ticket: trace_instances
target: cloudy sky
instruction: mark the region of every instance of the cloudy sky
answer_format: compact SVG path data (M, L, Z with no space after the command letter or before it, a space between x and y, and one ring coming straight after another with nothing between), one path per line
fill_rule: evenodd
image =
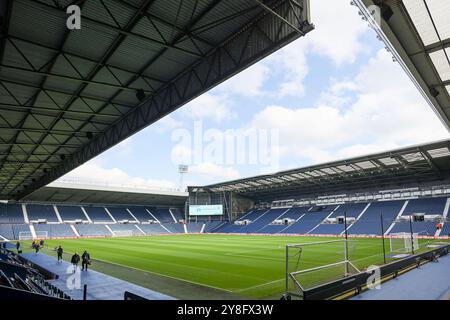
M311 12L315 30L225 82L159 121L68 174L62 178L97 183L123 184L145 187L177 188L179 184L178 164L189 164L189 173L184 176L184 185L201 185L298 167L447 138L449 134L399 66L376 38L375 34L359 16L356 8L349 5L350 0L313 0Z

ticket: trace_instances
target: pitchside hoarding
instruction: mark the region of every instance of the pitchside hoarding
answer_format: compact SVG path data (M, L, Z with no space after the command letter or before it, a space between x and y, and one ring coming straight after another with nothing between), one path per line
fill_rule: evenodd
M190 205L189 208L189 215L192 216L205 216L218 215L222 215L223 213L223 206L221 205Z

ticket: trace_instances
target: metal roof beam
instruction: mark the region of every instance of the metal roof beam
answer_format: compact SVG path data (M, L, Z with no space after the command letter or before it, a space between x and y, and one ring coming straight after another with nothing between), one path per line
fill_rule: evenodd
M112 44L97 63L95 67L89 72L87 79L92 80L102 68L104 63L113 55L115 51L125 39L127 37L122 33L120 33L113 42ZM125 30L131 30L142 17L142 11L146 11L148 8L155 0L146 0L142 7L138 10L128 22L124 29ZM76 99L76 96L82 92L86 88L87 84L83 82L78 88L69 101L64 106L63 110L69 109ZM62 113L53 120L48 129L49 133L62 117ZM70 30L67 30L61 45L60 47L61 51L67 39L70 32ZM39 144L43 142L45 138L45 134L40 140L36 146L30 153L30 154L34 152ZM55 9L55 7L39 1L33 1L39 3L40 3L46 6ZM70 140L75 135L73 135L68 138L66 142ZM81 130L84 126L83 125L77 130ZM54 63L56 59L52 62L52 68ZM45 78L43 81L47 80ZM11 175L11 180L13 177Z
M425 46L423 46L423 49L419 51L409 54L410 57L413 57L417 55L424 54L429 54L440 50L444 50L449 47L450 47L450 38Z
M439 178L442 178L443 176L442 172L436 165L433 160L430 156L427 151L423 150L422 148L418 148L419 151L429 165Z
M70 33L70 29L66 29L62 39L59 46L59 50L62 50L67 40ZM21 120L19 124L20 126L24 126L23 125L31 114L31 110L28 110L25 115ZM54 58L50 65L49 70L51 70L56 62L56 58L60 55L59 51L54 57ZM44 77L39 86L41 92L44 85L47 79L47 77ZM13 141L17 142L17 139L21 131L17 132L12 140ZM35 105L38 95L36 94L33 99L31 105ZM39 146L37 145L30 151L29 155L31 155L36 149ZM14 179L15 174L10 175L8 182ZM19 53L22 54L18 48L14 43L10 41L14 46ZM42 143L46 136L47 135L43 135L43 136L39 142L39 144ZM11 145L8 152L12 151L11 150L13 145ZM0 194L5 190L0 189ZM30 65L33 69L33 66L25 59ZM7 182L5 186L9 185ZM20 168L16 173L20 171ZM20 104L18 100L16 101ZM0 167L1 172L2 167Z
M184 32L184 33L177 36L172 43L174 43L180 39L185 33L189 31L190 27L193 26L199 21L222 0L215 0L196 17L189 25ZM132 29L142 16L142 13L146 11L151 5L155 0L147 0L142 6L135 14L129 22L125 28L128 29ZM155 62L167 51L167 47L165 47L155 56L151 58L149 62L140 70L138 74L128 81L128 83L131 83L141 76L144 71L148 68ZM120 44L125 38L121 33L118 38L114 42L104 56L100 61L102 63L107 61L114 51ZM119 90L109 99L111 100L115 98L121 91ZM100 111L108 105L108 101L98 110ZM78 129L82 131L83 125ZM66 106L71 104L70 101ZM94 70L94 74L98 71ZM97 66L101 65L98 62ZM126 123L127 128L129 123ZM71 139L70 136L67 141ZM82 86L86 86L83 83ZM80 92L83 90L82 88Z
M97 60L84 56L75 53L67 50L60 50L54 47L40 43L35 42L31 40L22 38L14 35L8 35L6 39L11 39L23 42L58 53L62 55L70 56L78 59L97 64L98 62ZM135 74L136 70L131 70L123 67L114 65L112 64L104 63L102 66L115 69L121 71L132 74ZM142 78L161 83L165 83L165 81L161 79L147 75L142 75Z
M70 96L74 95L74 93L72 92L64 91L57 89L50 88L42 86L31 84L21 81L14 81L6 79L0 77L0 84L11 84L21 86L29 87L42 90L42 91L49 92L64 94ZM85 100L88 99L90 100L104 103L109 101L97 97L93 97L84 95L77 94L76 97L81 99L86 104ZM132 108L135 106L128 105L118 102L111 102L111 104L116 105L122 107ZM62 112L71 112L71 110L64 110L60 109L57 111ZM39 91L34 94L37 95L39 94ZM5 105L4 103L1 104Z
M48 130L42 129L32 128L22 127L18 128L16 127L0 126L0 130L19 131L25 131L35 133L39 133L46 134ZM69 130L52 130L51 134L62 135L70 135L74 133L73 131ZM86 137L86 134L85 134L81 132L75 132L75 136L76 135L80 137ZM97 131L92 131L92 133L96 134L101 132Z
M258 0L254 0L255 2L265 10L279 19L285 24L287 25L302 36L304 36L305 35L303 31L301 30L290 21L287 20L276 12L271 8L266 5L262 2ZM295 12L295 11L296 10L292 11Z
M202 58L203 56L201 54L172 45L168 43L139 34L135 33L130 30L133 28L124 27L126 28L121 28L111 24L105 23L85 16L84 15L82 19L96 25L111 29L115 31L120 35L125 37L130 36L137 38L141 40L151 42L167 48L169 48L180 52L186 54L193 56L197 58ZM59 8L53 6L39 0L31 0L33 2L49 8L54 9L59 11ZM138 13L139 19L143 16L142 12L146 11L144 10L140 9ZM156 0L150 0L150 2L154 2Z
M144 12L143 14L150 20L154 20L158 22L174 29L181 33L186 32L186 34L189 38L195 39L206 44L212 48L216 45L198 36L186 31L183 27L178 26L173 23L167 21L155 15L154 15L150 12ZM123 0L118 0L120 3L124 5L132 8L137 9L137 6Z
M258 25L262 24L261 31L270 28L278 28L281 22L269 15L261 15L260 19L254 19L253 23L245 26L244 30L233 35L217 48L211 51L205 59L201 59L195 62L185 70L176 76L156 93L127 114L124 118L112 125L108 130L92 139L90 143L82 147L59 166L18 194L16 198L20 198L34 190L45 185L131 135L146 126L161 118L209 89L278 49L283 45L298 38L299 34L283 29L279 33L266 35L273 41L260 41L259 51L251 50L243 45L250 32L253 42L264 38L260 33L251 31ZM215 0L186 27L187 31L198 23L220 0ZM312 30L314 26L304 23L301 27L305 33ZM292 10L286 0L278 3L288 10ZM232 54L238 51L241 61L232 58ZM295 19L291 13L285 16ZM183 36L181 33L175 40ZM243 56L242 51L248 51ZM164 54L165 47L160 54Z
M76 144L72 144L54 143L44 143L46 142L38 144L38 148L40 146L59 147L68 148L72 148L76 149L80 148L81 144L80 145ZM6 143L1 142L2 146L6 145L7 146L30 146L35 147L36 145L35 143L23 142L4 142ZM34 154L30 154L31 157ZM51 155L47 155L49 156L53 156L53 154Z
M12 9L12 5L13 1L11 0L2 0L0 3L0 16L1 20L0 29L0 63L4 62L3 61L5 48L7 39L6 38L7 33L8 35L9 24L11 16Z
M40 115L49 116L53 113L59 114L61 112L65 113L64 119L68 120L72 120L83 121L80 118L70 117L70 115L87 116L93 116L113 119L117 119L121 116L117 114L107 114L91 112L80 111L72 110L65 110L63 111L59 109L46 108L39 106L30 106L0 103L0 110L18 111L27 110L31 110L32 114ZM104 122L94 121L93 123L104 125L109 125L109 122Z
M94 81L81 78L77 78L65 75L55 74L56 73L47 72L36 70L32 70L25 68L10 65L0 64L0 68L10 69L19 73L31 74L54 78L80 83L84 83L99 86L109 87L123 90L136 92L139 89L140 89L147 93L151 93L152 91L147 90L139 88L133 88L128 86L119 85L110 83Z

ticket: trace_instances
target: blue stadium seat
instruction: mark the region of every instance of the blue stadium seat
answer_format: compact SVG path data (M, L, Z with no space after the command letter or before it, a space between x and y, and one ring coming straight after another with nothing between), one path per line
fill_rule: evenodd
M105 225L99 224L79 224L74 226L77 230L80 236L112 236L111 232L107 229Z
M47 231L49 237L74 237L76 236L69 224L35 224L34 227L36 231Z
M391 229L390 234L394 233L405 232L410 233L412 228L413 233L417 233L421 236L434 236L436 232L436 222L428 221L416 222L412 222L410 227L410 223L411 222L408 221L404 222L399 222L395 223L394 227Z
M177 221L184 219L185 219L184 214L184 210L183 210L180 208L171 208L172 213Z
M356 218L364 209L367 205L367 203L350 203L346 204L342 204L334 211L330 217L330 218L334 218L340 216L354 217Z
M107 207L108 210L111 214L116 220L126 220L133 221L135 220L124 207Z
M142 230L147 234L149 235L156 234L165 234L170 233L159 224L140 224L139 227Z
M184 229L184 225L179 223L165 223L162 225L170 231L170 232L175 233L185 233ZM172 220L173 222L173 219Z
M86 211L91 220L97 222L113 222L113 221L106 211L104 207L93 207L95 206L90 207L84 206L84 208Z
M7 204L5 209L6 211L2 218L2 223L21 224L25 223L24 218L23 212L22 210L22 206L19 204Z
M141 207L135 206L137 207L128 207L128 208L135 217L141 222L147 222L150 220L154 220L154 219L147 211L145 207Z
M41 219L45 219L50 222L58 222L58 218L57 217L54 209L52 205L42 205L30 204L26 206L29 221L31 221Z
M336 224L338 223L330 224L323 224L325 223L321 224L311 232L309 233L312 234L316 234L321 235L319 234L326 235L338 235L342 233L345 229L345 224Z
M83 212L81 208L81 206L67 206L63 205L65 206L57 206L60 215L62 220L65 221L83 220L83 221L87 220L87 219Z
M440 234L441 237L448 237L446 236L450 237L450 220L449 222L445 222L441 231Z
M143 233L139 231L139 229L133 224L110 224L112 225L108 225L114 233L114 231L132 231L133 236L143 236Z
M433 198L413 199L409 200L408 204L402 214L403 216L410 215L416 213L424 213L427 215L443 215L444 210L447 199L446 197L440 197L438 198Z
M212 221L210 222L206 222L205 226L204 233L208 233L216 231L216 229L220 228L220 226L227 224L228 224L228 222L220 221Z
M169 211L169 208L157 208L153 207L151 208L147 208L153 215L156 219L162 223L168 222L169 223L174 223L172 216Z
M0 224L5 223L10 223L7 215L6 204L7 203L0 203Z
M5 238L9 240L12 240L17 238L14 232L12 224L7 224L4 223L0 224L0 235Z
M404 200L394 200L392 201L385 201L373 202L369 207L364 213L359 220L349 227L348 232L350 234L358 234L377 235L381 235L381 213L383 217L383 230L386 232L394 220L396 218L405 202Z
M204 223L197 223L193 222L195 223L190 223L186 224L188 234L189 233L200 233L202 228L203 228Z
M330 213L329 211L321 211L311 212L311 211L306 213L296 222L281 232L281 233L292 234L306 234L309 232L324 220Z

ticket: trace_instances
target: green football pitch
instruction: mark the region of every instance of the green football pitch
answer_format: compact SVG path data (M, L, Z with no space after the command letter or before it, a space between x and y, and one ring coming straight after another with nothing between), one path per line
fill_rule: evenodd
M243 297L241 298L275 299L280 298L285 288L286 244L309 243L336 240L336 238L310 237L225 235L206 235L181 235L115 238L47 240L45 253L54 254L53 249L58 245L63 245L68 260L70 253L88 250L93 260L92 268L182 299L191 298L217 299ZM289 252L291 267L300 270L326 265L344 260L344 242L340 241L302 247L302 253L295 250ZM383 263L383 251L382 240L378 238L353 238L347 244L350 261L361 271L371 265L379 265ZM317 273L305 274L305 283L309 281L328 281L340 276L339 271L329 268ZM385 251L389 255L389 239L385 239ZM421 240L422 251L430 240Z

